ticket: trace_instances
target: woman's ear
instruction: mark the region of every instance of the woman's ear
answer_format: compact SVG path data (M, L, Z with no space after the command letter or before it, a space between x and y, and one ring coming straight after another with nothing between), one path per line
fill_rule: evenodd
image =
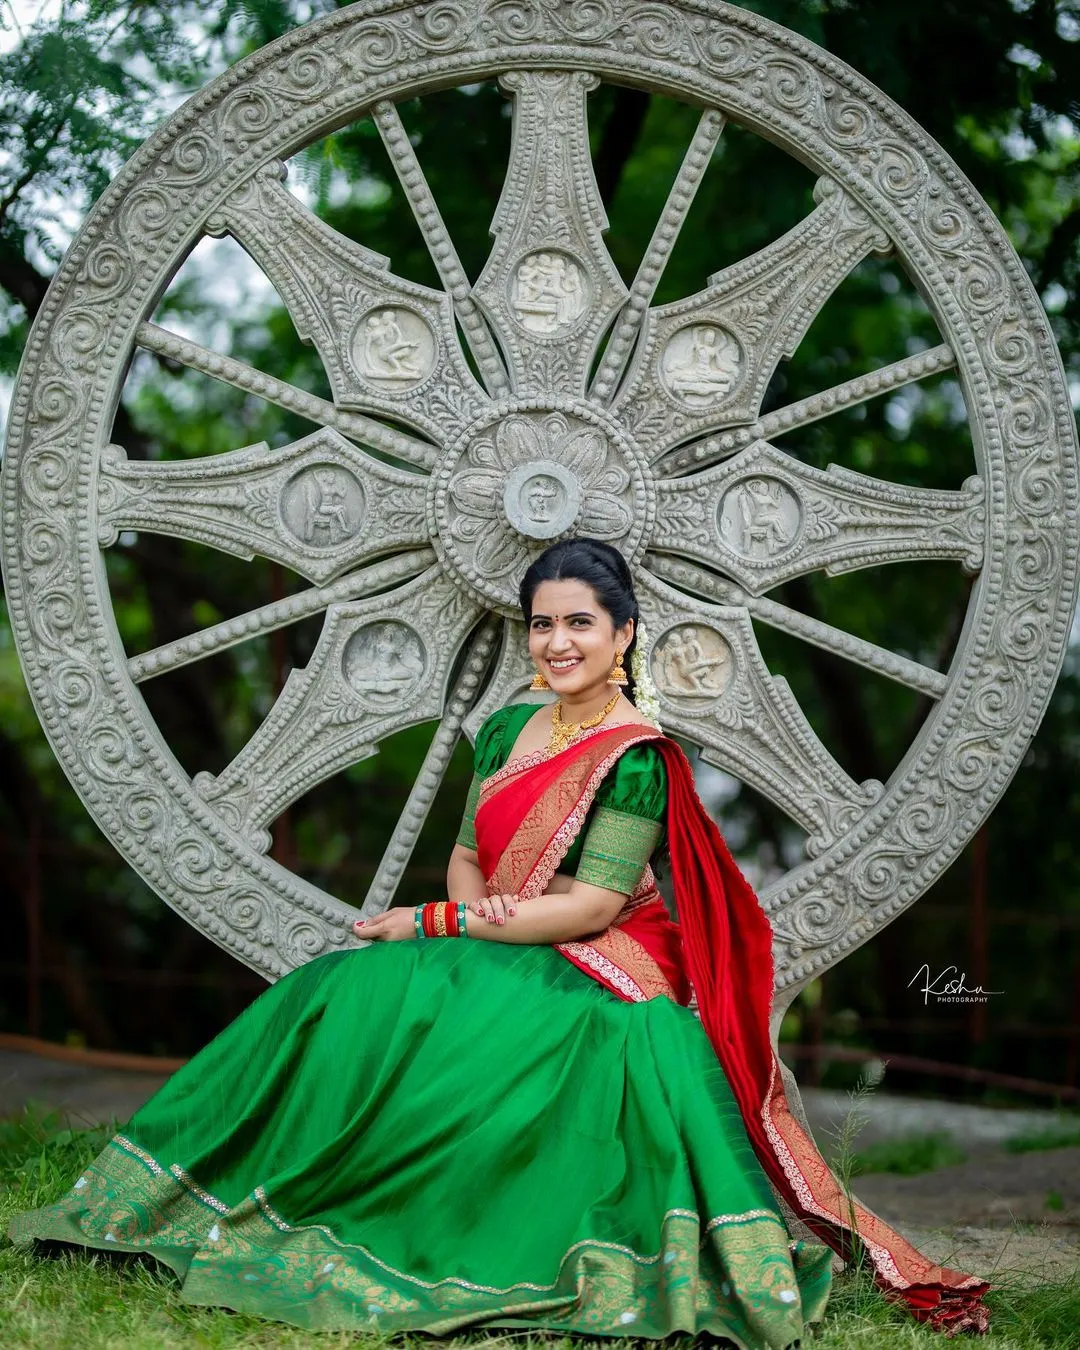
M635 625L633 619L629 619L626 624L616 631L615 638L617 647L621 650L625 651L632 641L635 629Z

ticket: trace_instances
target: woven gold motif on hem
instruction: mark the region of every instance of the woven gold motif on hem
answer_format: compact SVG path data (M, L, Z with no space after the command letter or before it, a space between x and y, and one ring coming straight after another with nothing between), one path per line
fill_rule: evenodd
M395 1268L325 1225L290 1223L260 1187L233 1208L203 1190L181 1167L165 1168L119 1135L59 1203L17 1219L11 1235L16 1241L44 1238L155 1255L182 1275L184 1300L270 1316L314 1330L372 1327L389 1333L412 1328L442 1335L470 1325L534 1325L584 1333L660 1337L679 1331L709 1330L747 1346L785 1346L823 1313L831 1279L829 1249L790 1242L778 1215L764 1208L702 1220L694 1210L674 1209L659 1218L657 1248L645 1254L611 1241L581 1240L565 1252L558 1270L499 1288L454 1273L432 1282Z

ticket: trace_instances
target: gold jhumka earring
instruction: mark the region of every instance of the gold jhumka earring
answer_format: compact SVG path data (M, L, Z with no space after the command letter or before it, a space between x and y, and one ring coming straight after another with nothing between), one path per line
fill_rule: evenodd
M616 652L615 663L607 679L607 683L619 686L626 686L628 683L628 678L623 666L623 651L617 648Z
M537 670L529 687L530 690L548 690L550 686L542 671Z

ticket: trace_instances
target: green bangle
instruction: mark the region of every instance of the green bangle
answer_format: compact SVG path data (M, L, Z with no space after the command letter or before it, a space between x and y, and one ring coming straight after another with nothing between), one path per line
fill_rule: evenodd
M416 938L421 939L425 936L423 930L422 921L423 903L414 907L414 925Z
M469 937L466 922L466 906L465 902L457 902L458 933L459 937L465 938Z

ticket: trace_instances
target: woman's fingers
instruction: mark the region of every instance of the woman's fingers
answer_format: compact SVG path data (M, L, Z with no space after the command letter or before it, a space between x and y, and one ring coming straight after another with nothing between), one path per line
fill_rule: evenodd
M517 894L501 894L474 900L471 904L472 911L486 921L500 924L505 922L507 916L512 916L517 913L518 899Z
M514 894L501 894L477 900L473 903L472 907L475 913L489 922L504 923L507 916L515 915L517 911L518 896Z

